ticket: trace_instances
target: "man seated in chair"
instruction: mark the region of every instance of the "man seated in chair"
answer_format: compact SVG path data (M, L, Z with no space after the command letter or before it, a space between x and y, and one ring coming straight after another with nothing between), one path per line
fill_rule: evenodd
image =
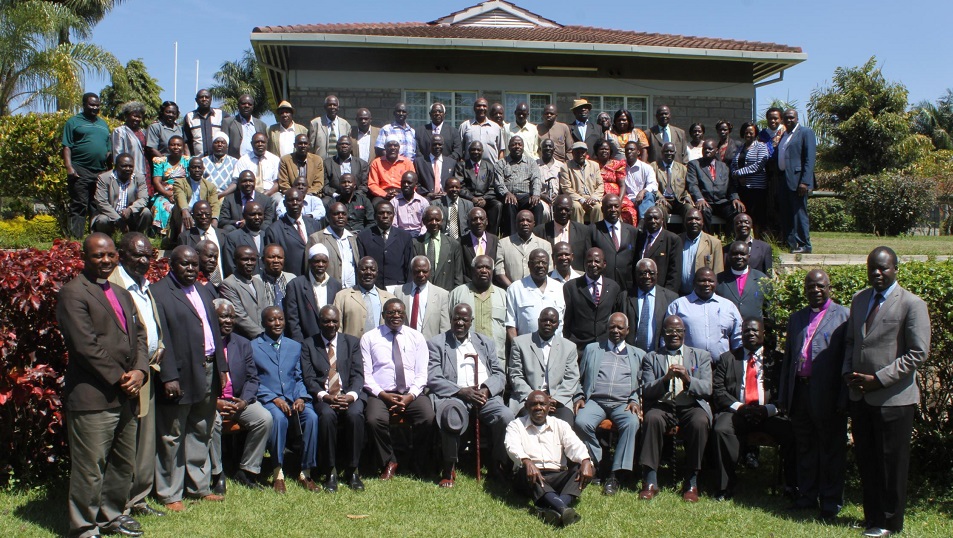
M743 347L724 353L714 370L712 402L716 412L712 433L715 461L718 472L716 500L726 500L732 497L735 484L735 467L740 454L741 444L746 435L755 432L763 432L778 442L781 451L786 483L793 486L797 481L794 454L793 430L789 418L780 415L777 405L782 360L781 353L763 348L764 328L760 318L751 317L744 320L742 327Z
M491 473L498 472L506 457L503 439L507 425L515 417L503 402L502 395L506 382L504 368L498 357L495 343L491 337L470 332L473 319L472 308L466 302L454 306L450 330L437 336L428 342L429 355L428 384L434 404L443 447L443 468L439 486L445 488L453 487L455 480L455 465L458 460L460 437L468 428L471 409L477 407L479 419L488 427L493 443L493 450L490 467Z

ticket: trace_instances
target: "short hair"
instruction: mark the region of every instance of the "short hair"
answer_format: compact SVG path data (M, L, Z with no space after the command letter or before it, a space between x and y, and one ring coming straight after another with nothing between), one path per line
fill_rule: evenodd
M99 98L99 95L93 92L88 92L84 94L83 95L81 100L82 104L86 104L89 99L94 98Z
M162 111L169 107L175 107L178 111L179 109L178 105L175 102L171 101L164 101L160 106L159 110Z
M688 133L692 133L691 132L696 126L701 128L702 134L705 134L706 130L704 125L700 123L693 123L689 126L688 131Z
M435 102L431 105L430 110L432 111L435 109L440 109L444 112L446 112L446 108L444 104L440 102Z
M895 251L891 248L887 246L878 246L869 253L868 259L876 256L882 253L886 253L890 258L892 263L895 267L899 266L899 260L898 256Z
M771 113L776 112L780 115L783 115L783 111L781 108L777 107L771 107L767 109L765 113L765 117L769 116Z
M129 101L122 106L120 113L121 117L125 119L128 115L137 113L144 116L145 114L145 108L144 104L138 101Z
M232 307L234 310L234 305L229 299L223 298L217 298L212 300L213 306L213 310L216 310L220 307Z
M138 241L143 240L147 244L151 246L151 244L147 236L140 232L132 231L124 234L120 239L118 247L120 251L128 252L131 251L133 245Z

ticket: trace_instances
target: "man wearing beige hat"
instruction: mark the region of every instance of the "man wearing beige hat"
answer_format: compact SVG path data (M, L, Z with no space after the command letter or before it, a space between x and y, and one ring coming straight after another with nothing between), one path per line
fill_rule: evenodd
M291 154L294 150L294 143L296 135L304 134L308 135L308 129L306 126L296 123L293 116L294 112L293 106L287 101L282 101L277 108L276 115L279 122L269 127L268 132L268 151L280 157Z
M585 142L577 141L572 144L571 157L559 174L559 189L561 194L567 195L572 199L573 205L572 220L584 224L588 216L589 223L595 223L602 219L601 201L605 194L603 182L599 166L596 162L587 158L589 149Z

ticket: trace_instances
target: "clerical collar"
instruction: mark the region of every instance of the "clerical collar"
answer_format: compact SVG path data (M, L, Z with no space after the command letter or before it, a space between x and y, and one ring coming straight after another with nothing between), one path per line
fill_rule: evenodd
M749 271L749 265L748 267L747 265L743 271L739 271L732 268L730 269L732 273L736 276L741 276L747 274Z
M815 313L821 312L822 311L826 311L830 306L832 302L832 299L828 298L824 305L822 307L818 308L811 307L811 311Z

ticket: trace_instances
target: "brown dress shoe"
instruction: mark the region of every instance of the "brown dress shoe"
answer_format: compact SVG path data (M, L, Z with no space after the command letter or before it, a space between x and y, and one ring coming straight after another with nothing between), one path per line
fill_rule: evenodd
M183 512L186 510L185 506L182 501L174 501L176 502L169 503L165 505L166 510L170 512Z
M380 477L382 481L383 480L390 480L395 476L398 465L396 462L390 462L386 464L386 465Z
M639 499L646 500L652 500L659 492L658 486L651 484L644 487L639 493Z
M297 480L300 486L306 489L311 492L319 491L319 488L315 482L309 477L299 477Z
M275 479L273 484L273 488L277 493L284 494L286 493L286 487L284 479Z
M698 502L699 498L698 491L697 487L691 487L686 489L683 493L682 497L684 501L693 503Z
M201 499L202 501L217 502L223 502L225 499L225 497L221 495L215 494L214 493L202 497Z

